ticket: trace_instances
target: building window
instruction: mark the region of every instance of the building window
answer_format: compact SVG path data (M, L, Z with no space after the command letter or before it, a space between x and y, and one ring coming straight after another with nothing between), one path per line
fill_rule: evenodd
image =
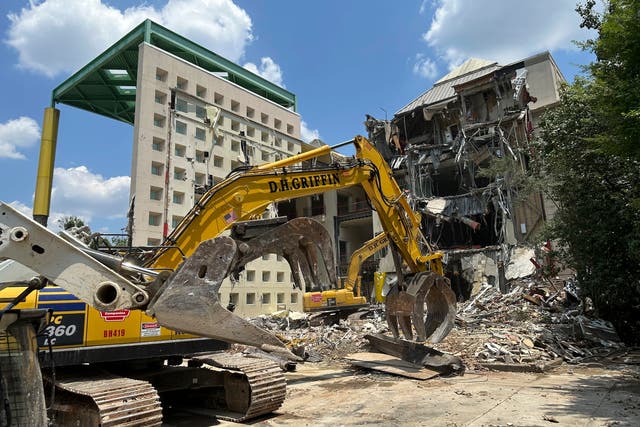
M284 257L281 255L277 255L277 261L279 261L280 262L284 260Z
M291 293L290 296L290 300L291 304L297 304L298 302L298 293Z
M159 226L161 221L161 214L159 213L149 212L149 218L148 222L150 226Z
M179 168L175 167L177 168L174 168L174 179L179 180L185 180L186 178L186 171L185 169Z
M195 158L196 162L203 163L205 162L205 160L208 156L208 152L199 150L196 150Z
M277 137L275 139L275 146L277 147L281 147L282 145L282 139Z
M254 305L255 303L255 293L247 293L246 296L246 304L249 305Z
M271 294L269 293L264 293L262 294L261 303L264 304L270 304L271 302Z
M295 148L294 144L293 143L289 141L287 144L287 147L288 151L293 152Z
M196 117L197 117L204 120L204 119L206 115L206 111L204 107L197 105L196 104L195 111Z
M201 98L206 98L207 89L205 87L198 85L196 85L196 96L200 97Z
M158 114L154 114L154 116L153 123L155 127L158 127L163 128L165 125L165 116Z
M216 167L222 168L224 164L224 160L223 157L218 156L214 156L213 163L215 168Z
M266 143L267 142L269 141L269 133L267 132L261 132L261 141Z
M222 106L224 101L224 96L218 93L214 93L214 103Z
M262 281L265 282L269 282L271 279L271 272L269 271L263 271L262 274Z
M160 245L160 239L152 238L148 238L147 241L147 245L150 246L156 246Z
M184 157L186 153L186 146L180 144L176 144L174 150L174 152L175 156L180 157Z
M235 160L232 160L231 163L231 170L234 170L238 168L242 165L239 161Z
M269 118L268 114L262 113L261 114L261 123L266 124L268 124Z
M262 260L268 261L270 257L270 255L268 254L266 254L262 256Z
M159 68L156 68L156 80L164 82L166 82L168 74L168 72Z
M155 91L155 102L158 104L162 104L162 105L166 104L167 95L164 93L160 91Z
M239 132L240 128L240 123L238 121L232 120L231 123L231 127L232 131Z
M294 126L290 124L287 124L287 133L291 135L294 133Z
M277 304L284 304L285 296L285 294L283 293L277 293Z
M223 136L221 137L214 137L213 139L214 145L221 147L225 146L224 145L224 138Z
M284 282L285 274L284 272L277 272L276 275L276 281L280 283Z
M164 149L164 140L160 138L154 137L152 141L152 149L155 151L163 151Z
M196 128L195 133L195 137L196 139L204 141L206 138L206 133L205 129L197 127Z
M235 152L239 152L240 148L240 142L238 141L232 140L231 145L231 150Z
M188 102L184 99L180 98L176 98L175 109L178 111L187 113L188 111Z
M230 293L229 296L229 304L237 305L239 301L239 294L237 293Z
M174 204L183 204L184 202L184 198L185 194L182 192L180 192L174 191L172 200Z
M178 76L177 78L176 85L178 89L186 91L188 87L188 80Z
M154 186L150 187L150 193L149 198L152 200L161 200L162 196L162 193L163 189L159 187L152 187Z
M173 217L172 215L172 228L176 228L179 224L182 221L183 217L174 215Z
M252 118L255 116L255 110L253 108L249 107L246 108L246 113L247 117Z
M248 126L246 132L247 136L253 138L255 135L255 128Z
M187 133L187 124L183 122L177 121L176 122L176 133L184 135L188 134Z
M195 183L195 184L202 185L206 184L205 183L205 174L201 173L195 173L195 179L194 177Z
M255 280L255 270L246 270L246 280L250 282L256 281Z
M282 121L276 118L274 118L274 127L277 129L281 129L282 127Z
M151 167L151 173L152 175L161 176L163 173L163 164L161 163L156 162L152 162Z
M264 161L268 162L271 153L263 150L261 153L261 159Z
M231 101L231 110L234 112L239 112L240 108L240 104L238 101L232 100Z

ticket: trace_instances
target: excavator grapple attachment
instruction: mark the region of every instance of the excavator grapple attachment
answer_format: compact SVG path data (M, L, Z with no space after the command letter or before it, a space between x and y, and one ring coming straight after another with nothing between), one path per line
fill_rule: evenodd
M248 262L265 254L271 253L283 256L289 263L297 286L302 289L301 272L307 289L327 289L336 288L337 280L331 237L325 227L315 220L305 217L299 217L289 221L257 236L249 239L244 238L237 232L235 228L243 228L250 223L260 223L262 220L250 221L240 224L232 230L232 237L243 242L239 244L241 255L235 266L236 269L241 268Z
M416 340L421 342L426 341L437 343L443 340L453 328L456 315L456 297L449 284L448 279L433 272L423 272L415 274L404 290L393 289L387 296L386 303L386 316L389 327L395 338L398 338L400 328L406 339L413 340L413 328L416 333Z
M245 264L267 253L278 253L286 258L295 272L301 270L306 280L317 281L320 263L324 262L329 278L335 280L335 271L331 249L331 242L325 229L318 223L308 218L299 218L264 232L258 236L245 241L226 236L221 236L202 242L196 250L175 273L169 276L150 303L148 312L157 318L160 324L172 329L231 342L255 346L266 351L279 353L293 360L299 360L276 337L234 314L222 306L218 295L223 280L229 275L242 269Z

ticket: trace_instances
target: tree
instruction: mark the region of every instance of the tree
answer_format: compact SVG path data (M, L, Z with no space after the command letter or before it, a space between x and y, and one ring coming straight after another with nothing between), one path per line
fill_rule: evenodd
M75 216L65 216L57 220L57 226L63 230L68 230L75 227L80 228L86 225L83 220L79 217Z
M611 0L601 16L594 11L595 1L588 0L576 8L583 18L583 26L598 30L598 38L584 42L581 46L596 53L596 60L586 67L587 77L578 79L562 90L560 105L546 113L541 124L541 139L537 141L538 165L537 169L548 176L548 191L558 206L558 213L550 225L551 235L560 241L565 261L576 270L582 291L582 296L591 298L600 316L613 322L622 338L629 343L640 343L640 319L637 315L640 305L640 144L640 83L638 70L640 66L640 37L638 0Z
M581 27L598 30L598 38L581 43L582 48L593 52L597 59L586 67L592 78L590 90L596 95L594 108L601 116L606 125L592 136L601 148L613 153L628 154L640 159L640 2L636 0L611 0L606 4L604 15L599 15L595 10L596 0L587 0L584 5L579 5L576 9L583 19Z

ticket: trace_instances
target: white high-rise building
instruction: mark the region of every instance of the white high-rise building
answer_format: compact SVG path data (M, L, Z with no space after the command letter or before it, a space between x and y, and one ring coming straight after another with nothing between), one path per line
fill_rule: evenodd
M252 165L273 161L315 148L301 141L301 121L296 109L296 96L291 92L147 19L57 87L52 92L52 102L66 104L133 125L131 180L131 198L135 197L131 229L134 246L157 246L172 231L207 188L225 178L227 174L246 160ZM344 274L350 254L372 235L371 213L361 188L346 188L313 196L279 202L276 209L278 215L287 217L310 216L322 223L334 240L339 270ZM302 310L302 290L294 289L289 264L272 253L250 263L234 286L227 279L219 293L222 305L235 304L239 313L250 316L282 309Z

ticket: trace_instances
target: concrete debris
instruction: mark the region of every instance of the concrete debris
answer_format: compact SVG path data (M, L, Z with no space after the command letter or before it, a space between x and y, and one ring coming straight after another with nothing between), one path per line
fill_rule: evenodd
M564 281L554 277L552 286L547 279L532 277L510 281L510 292L502 293L494 286L484 284L467 302L459 303L455 328L443 342L434 345L429 356L443 357L460 361L461 369L490 369L517 372L546 372L564 363L576 364L608 359L616 363L639 363L638 351L632 352L624 346L611 324L589 314L589 307L576 298L579 293L579 285L570 278ZM273 332L295 353L308 362L348 363L346 355L374 351L390 353L371 344L368 340L371 335L380 336L389 333L384 317L384 307L375 305L351 314L329 313L313 313L279 312L270 316L264 315L251 320L255 325ZM417 363L428 368L443 371L433 365ZM393 355L416 364L399 353Z
M414 364L389 355L380 353L363 352L347 355L346 357L354 366L383 372L418 380L425 380L434 378L440 375L440 372L420 366Z
M574 280L566 280L565 286L569 291L554 291L563 287L561 283L551 285L542 279L534 280L530 278L513 282L510 293L502 294L494 287L486 285L470 300L459 305L457 325L452 334L436 348L461 356L470 367L476 366L513 371L543 372L557 365L560 360L570 363L575 363L608 353L613 348L624 347L611 324L600 319L586 318L583 306L574 296L576 284Z

